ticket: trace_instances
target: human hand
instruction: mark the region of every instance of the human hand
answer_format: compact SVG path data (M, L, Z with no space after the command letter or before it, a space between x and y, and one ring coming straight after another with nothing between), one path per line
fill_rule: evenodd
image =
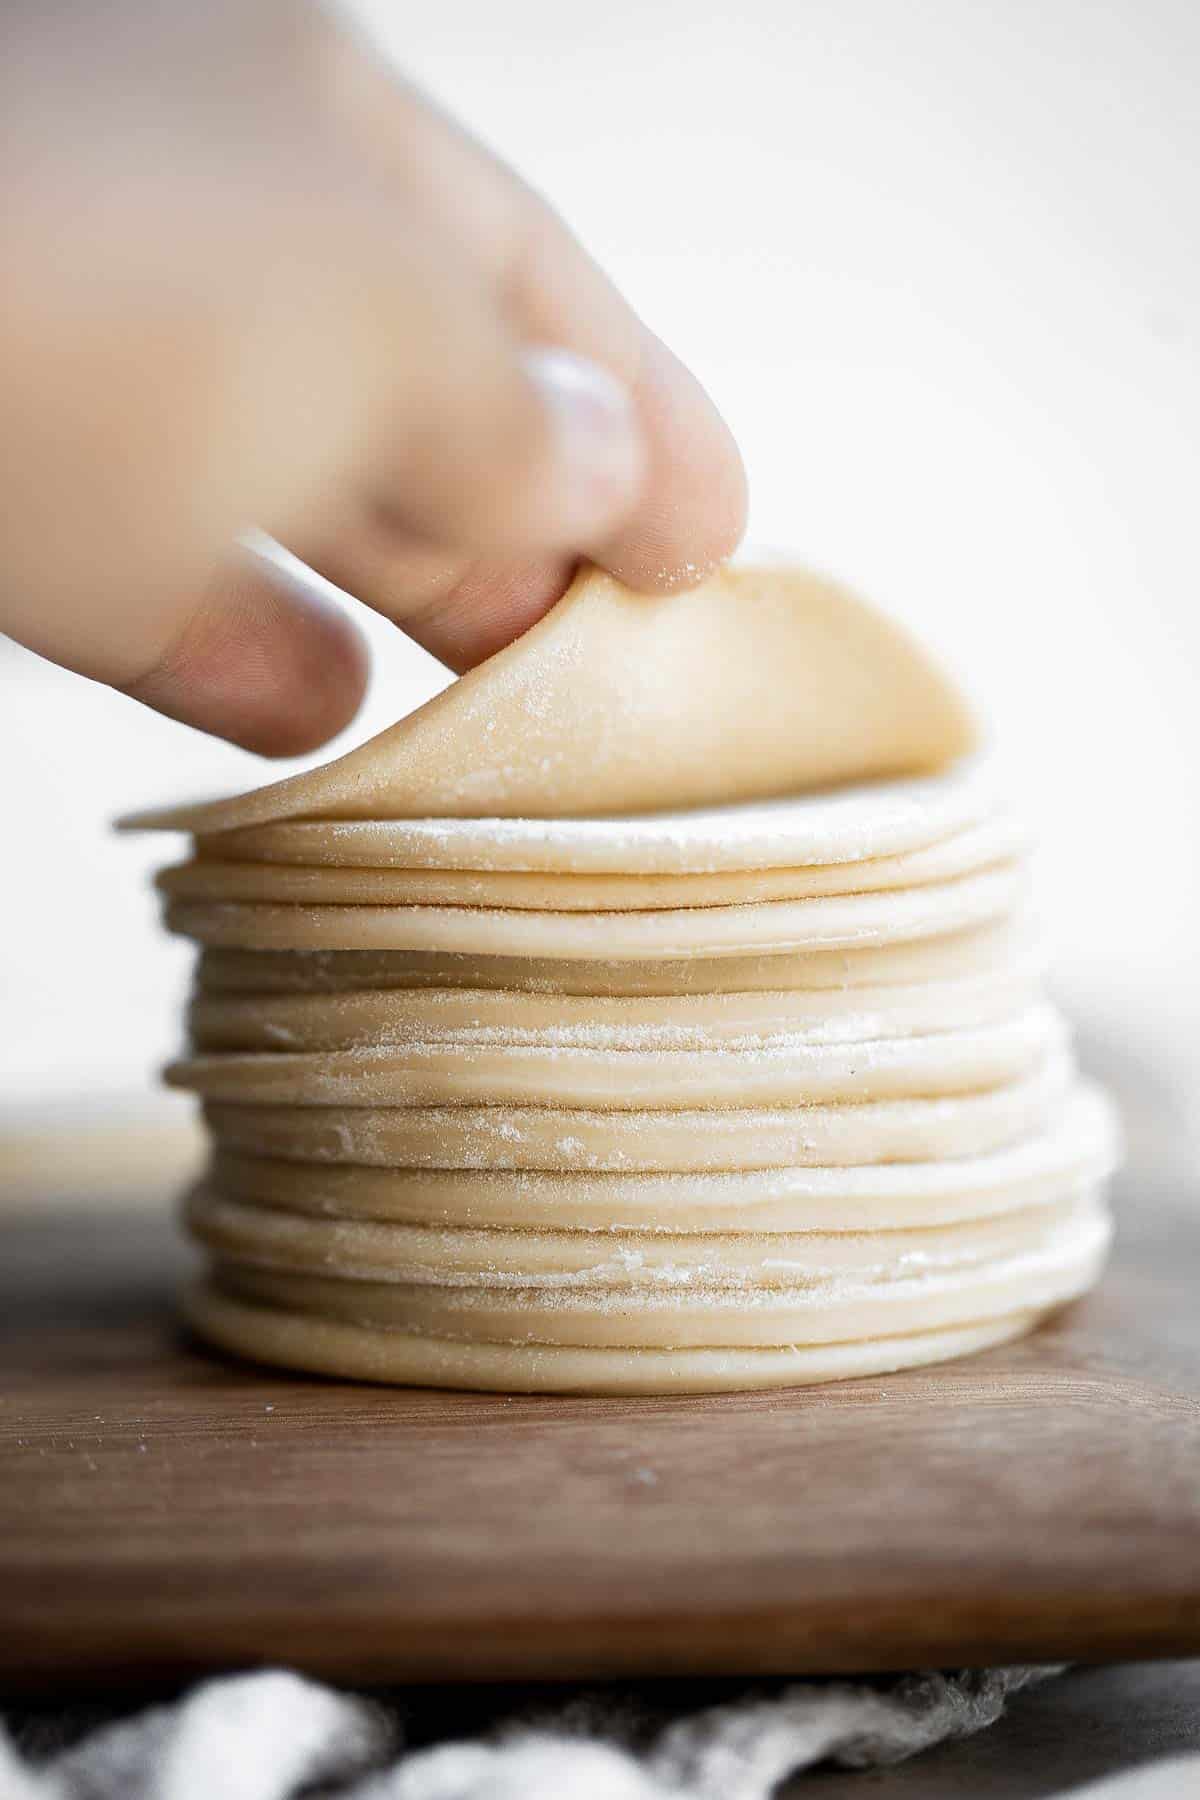
M582 555L647 591L687 585L733 549L744 527L744 475L732 438L696 381L638 319L546 205L307 0L209 0L201 7L136 0L87 9L59 0L17 0L0 26L0 189L8 269L0 312L0 445L6 494L0 531L0 624L20 641L165 713L267 754L291 754L321 744L354 714L366 677L360 639L343 612L233 549L240 532L257 525L460 670L524 631L557 598Z

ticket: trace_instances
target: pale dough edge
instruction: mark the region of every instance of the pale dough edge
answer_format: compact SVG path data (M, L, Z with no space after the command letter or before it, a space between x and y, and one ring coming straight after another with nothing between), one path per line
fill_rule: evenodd
M211 1345L249 1360L325 1376L387 1384L479 1391L619 1396L738 1391L799 1386L886 1374L965 1356L1022 1337L1063 1305L1023 1310L978 1324L860 1343L767 1350L677 1352L588 1350L463 1343L305 1318L233 1300L203 1281L187 1292L183 1305L185 1320Z

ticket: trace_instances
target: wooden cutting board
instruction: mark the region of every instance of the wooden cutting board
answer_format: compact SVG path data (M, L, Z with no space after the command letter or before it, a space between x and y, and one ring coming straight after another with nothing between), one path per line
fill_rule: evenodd
M942 1368L793 1392L634 1401L501 1397L383 1389L288 1377L218 1359L179 1335L172 1318L172 1289L187 1261L168 1216L103 1208L0 1221L0 1677L5 1685L161 1679L268 1659L350 1681L599 1677L649 1674L832 1671L1068 1658L1097 1659L1200 1653L1200 1208L1142 1186L1125 1188L1117 1262L1101 1291L1025 1342Z

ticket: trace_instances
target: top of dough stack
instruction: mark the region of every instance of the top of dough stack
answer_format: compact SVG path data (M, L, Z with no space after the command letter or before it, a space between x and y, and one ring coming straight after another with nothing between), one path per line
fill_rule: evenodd
M735 569L682 596L647 600L590 571L535 629L398 725L335 763L236 799L142 816L131 823L193 832L193 858L161 875L169 926L203 946L190 1016L192 1051L168 1076L203 1097L215 1154L187 1214L212 1260L191 1315L213 1341L246 1355L352 1377L503 1389L649 1393L799 1383L895 1369L1002 1342L1093 1283L1110 1238L1102 1187L1115 1155L1107 1105L1076 1076L1065 1025L1040 994L1041 958L1026 899L1024 834L997 801L964 704L929 659L890 623L834 586L790 569Z

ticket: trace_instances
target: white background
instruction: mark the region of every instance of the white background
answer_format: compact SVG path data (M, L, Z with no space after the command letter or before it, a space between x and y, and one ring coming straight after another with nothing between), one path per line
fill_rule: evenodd
M1060 938L1061 989L1184 1092L1200 1021L1193 936L1200 891L1200 589L1196 523L1200 490L1200 8L1178 0L748 0L731 7L625 0L590 6L540 0L439 0L437 7L362 4L400 61L551 196L653 324L706 379L743 442L754 490L751 535L845 577L942 646L987 710L1018 773L1045 844L1044 892ZM144 878L165 844L111 838L110 817L134 805L257 783L264 766L12 650L0 649L0 743L6 775L2 1086L10 1114L77 1104L152 1106L152 1068L172 1046L187 954L161 938ZM380 629L380 672L355 738L401 714L440 679L429 660Z

